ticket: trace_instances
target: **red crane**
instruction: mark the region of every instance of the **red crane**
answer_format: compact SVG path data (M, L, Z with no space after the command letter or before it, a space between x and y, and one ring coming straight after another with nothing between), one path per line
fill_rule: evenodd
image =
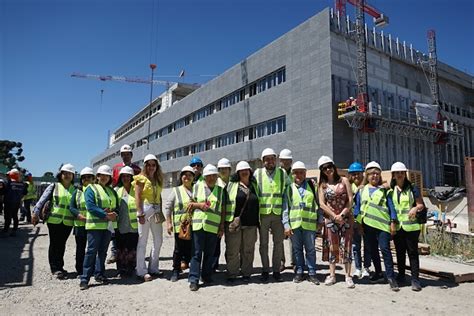
M176 83L177 82L158 80L153 80L134 77L104 75L84 74L75 72L71 74L71 77L78 78L97 80L104 81L118 81L136 83L151 84L149 83L153 82L153 84L164 85L168 87L172 84Z

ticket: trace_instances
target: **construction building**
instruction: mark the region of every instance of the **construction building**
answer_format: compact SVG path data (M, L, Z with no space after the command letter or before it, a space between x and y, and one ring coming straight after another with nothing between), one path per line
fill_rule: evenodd
M284 148L292 149L294 160L301 160L310 168L316 168L319 156L326 155L333 157L338 167L345 168L354 161L363 161L363 150L369 150L365 159L377 160L384 169L389 169L394 161L402 161L411 169L422 171L425 188L443 184L460 185L463 180L463 157L474 155L474 77L441 62L437 64L440 97L439 118L433 122L429 107L423 111L421 106L433 104L426 56L401 39L366 27L367 65L369 112L374 118L372 126L360 126L360 120L344 108L341 114L340 103L357 95L356 73L357 63L357 47L354 37L355 24L347 17L341 17L330 8L319 13L200 87L180 83L172 86L159 97L134 115L111 135L109 148L92 159L94 169L103 164L113 165L121 160L119 150L122 144L130 144L134 149L134 161L138 162L149 152L158 157L165 173L167 184L175 183L179 170L196 154L205 162L216 164L220 158L226 157L235 164L241 160L248 160L256 166L263 148L270 147L278 151ZM424 36L427 30L419 30L420 36ZM365 138L367 142L364 147L361 141Z

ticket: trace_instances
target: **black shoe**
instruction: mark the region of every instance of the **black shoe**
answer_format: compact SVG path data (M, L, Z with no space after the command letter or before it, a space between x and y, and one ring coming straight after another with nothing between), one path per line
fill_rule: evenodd
M202 281L204 285L210 285L214 282L212 278L208 277L210 278L201 278Z
M245 284L249 284L250 282L250 276L243 276L242 278L242 282Z
M421 291L422 289L421 285L419 281L420 280L412 280L411 284L413 292L414 291Z
M177 282L179 278L179 271L174 271L173 270L172 275L170 279L171 282Z
M10 234L10 237L15 237L16 235L16 231L12 231Z
M269 278L269 273L267 272L262 272L260 279L263 282L268 282Z
M80 285L80 290L87 290L89 287L87 282L81 282Z
M374 273L369 279L371 283L378 283L383 281L384 279L384 277L382 273Z
M95 279L95 281L101 284L105 285L109 284L109 279L104 276L96 276Z
M236 278L227 278L226 282L227 284L227 285L231 286L235 285L236 281Z
M320 285L320 283L316 276L317 275L310 275L309 277L309 281L314 284L316 285Z
M191 291L196 291L200 288L199 287L197 283L190 283L190 287L189 285Z
M277 282L281 282L283 281L283 277L282 279L280 272L274 272L273 275L273 279Z
M398 274L395 280L396 280L398 284L404 284L406 281L405 275Z
M399 288L397 283L395 279L391 278L389 278L388 281L389 285L391 290L396 292L399 291Z
M53 274L57 279L62 280L66 279L66 275L62 272L64 271L57 271L53 273Z
M304 281L304 279L303 274L296 274L293 279L293 282L296 283L300 283Z

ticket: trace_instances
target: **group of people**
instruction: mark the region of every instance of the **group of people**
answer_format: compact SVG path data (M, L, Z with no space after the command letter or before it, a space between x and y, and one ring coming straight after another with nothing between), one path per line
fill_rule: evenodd
M345 283L348 288L354 288L353 276L358 278L369 277L371 282L383 282L385 277L393 291L399 291L398 284L405 281L405 259L407 251L410 261L412 290L421 290L418 273L419 267L417 242L421 227L415 215L425 208L419 191L407 178L405 165L399 161L392 165L392 179L390 183L382 183L380 164L371 161L364 167L358 162L349 165L349 177L341 177L331 157L323 156L318 159L319 179L308 179L306 165L300 161L293 162L292 153L287 149L282 150L279 156L270 148L263 150L261 157L263 167L253 170L246 161L238 162L233 175L230 161L224 157L215 165L203 163L197 156L179 172L179 186L173 187L167 201L162 201L163 175L158 159L152 154L145 155L143 170L131 163L132 149L126 144L120 149L123 162L111 168L106 165L100 166L95 174L88 166L80 171L80 187L73 186L74 166L67 164L62 166L57 176L58 181L47 188L35 206L32 219L35 225L41 216L48 226L50 239L49 262L52 273L59 279L67 277L63 260L67 238L73 229L76 240L76 270L80 277L80 289L86 290L92 275L99 284L109 282L104 273L106 256L110 240L114 236L114 254L119 274L123 277L134 275L146 282L160 275L159 258L164 225L168 234L174 235L173 268L170 281L177 282L183 271L189 268L188 280L191 291L197 291L201 283L210 285L219 260L222 236L225 241L225 255L228 284L248 283L252 274L255 246L258 237L262 265L261 282L269 282L270 274L275 282L282 282L281 264L284 259L284 239L289 237L294 268L294 283L306 280L319 285L316 263L316 235L322 234L322 259L329 262L329 274L323 282L329 286L336 283L336 265L341 262L345 268ZM398 274L395 278L390 243L390 239L394 239L397 254ZM145 250L150 232L153 238L150 258L147 266ZM270 235L273 241L271 265L268 252ZM379 249L383 255L386 277L382 273ZM353 256L355 261L356 272L351 272ZM362 241L364 246L364 261L361 254ZM371 273L369 269L373 263L375 271ZM47 212L48 200L52 205Z

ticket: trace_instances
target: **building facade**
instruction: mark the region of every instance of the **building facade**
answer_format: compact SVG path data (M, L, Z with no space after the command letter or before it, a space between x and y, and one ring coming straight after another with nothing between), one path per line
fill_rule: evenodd
M354 24L348 21L342 24L330 9L326 9L264 47L201 87L177 84L133 116L111 135L109 148L92 159L92 165L96 168L102 164L113 164L120 161L119 148L124 144L130 144L134 149L134 161L138 162L149 152L158 157L165 173L167 184L173 184L179 171L195 154L205 162L216 164L220 158L226 157L235 164L241 160L248 160L256 167L263 148L270 147L279 152L283 148L291 148L295 160L301 160L310 168L316 168L319 156L326 155L333 157L338 167L345 168L352 162L360 159L361 132L348 126L347 121L338 119L337 104L341 101L356 95L354 68L356 64L356 47L350 29ZM418 60L423 55L400 40L371 31L367 31L367 54L369 93L371 103L384 117L394 112L393 118L402 122L415 113L413 102L432 103L428 82ZM463 179L462 157L473 155L474 98L473 77L440 62L439 71L442 111L449 120L449 128L456 131L447 144L441 146L442 164L453 167L458 181ZM413 132L417 126L411 126L402 134L380 125L369 137L370 159L379 161L384 169L388 169L394 161L404 161L410 169L422 170L426 187L434 186L437 182L434 166L435 144L426 132Z

